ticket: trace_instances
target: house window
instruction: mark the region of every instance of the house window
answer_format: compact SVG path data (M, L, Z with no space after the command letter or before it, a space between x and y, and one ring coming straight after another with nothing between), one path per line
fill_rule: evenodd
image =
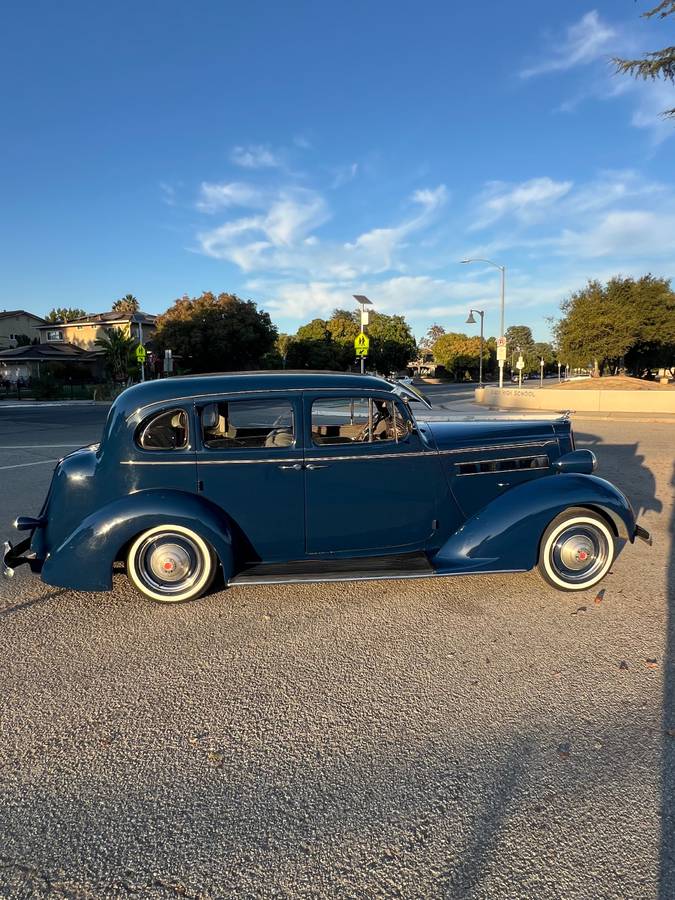
M57 342L65 340L63 334L59 329L54 331L47 331L47 342Z

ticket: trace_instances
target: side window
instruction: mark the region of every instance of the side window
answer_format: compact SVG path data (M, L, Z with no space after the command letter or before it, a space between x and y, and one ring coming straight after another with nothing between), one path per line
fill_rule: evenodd
M136 436L136 444L145 450L172 449L183 449L187 447L188 441L188 417L186 411L182 409L173 409L152 415L139 426Z
M209 449L274 448L291 448L295 442L295 432L293 408L290 402L285 400L268 399L266 400L239 400L211 403L201 409L202 438L204 446Z
M410 430L410 420L395 402L373 398L354 397L352 398L326 398L314 401L312 408L311 428L313 442L318 445L344 444L366 442L398 441L406 437Z

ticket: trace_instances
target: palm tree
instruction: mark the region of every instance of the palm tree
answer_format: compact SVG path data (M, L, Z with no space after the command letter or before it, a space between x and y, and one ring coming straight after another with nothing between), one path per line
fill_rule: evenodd
M94 343L103 350L106 364L115 382L123 382L128 378L129 367L133 365L132 354L137 342L118 328L108 328L106 337L97 339Z
M140 304L138 300L134 295L129 293L120 299L114 302L112 306L112 310L123 314L132 314L136 312L140 309Z

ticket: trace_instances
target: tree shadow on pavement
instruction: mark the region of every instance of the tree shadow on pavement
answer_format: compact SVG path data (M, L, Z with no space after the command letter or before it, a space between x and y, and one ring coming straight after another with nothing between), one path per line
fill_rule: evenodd
M592 450L598 449L598 470L596 474L613 482L628 496L638 519L648 511L661 512L664 504L656 497L656 480L651 470L643 464L645 457L638 453L639 442L620 444L612 442L608 445L612 451L610 460L603 458L601 445L605 443L598 435L575 431L576 444Z
M675 662L674 658L675 652L675 508L674 506L669 527L670 549L669 565L666 575L666 593L668 606L667 629L664 645L663 751L662 758L661 857L660 886L659 897L663 900L671 900L675 895ZM671 481L671 487L675 492L675 465Z

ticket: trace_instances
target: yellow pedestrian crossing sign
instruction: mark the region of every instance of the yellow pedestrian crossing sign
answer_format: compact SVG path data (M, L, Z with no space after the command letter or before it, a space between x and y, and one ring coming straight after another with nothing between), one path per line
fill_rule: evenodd
M145 363L147 355L147 352L144 346L138 345L135 351L135 355L138 363L141 364Z
M356 338L354 342L355 350L357 356L365 357L368 356L369 344L369 338L365 333L361 332Z

